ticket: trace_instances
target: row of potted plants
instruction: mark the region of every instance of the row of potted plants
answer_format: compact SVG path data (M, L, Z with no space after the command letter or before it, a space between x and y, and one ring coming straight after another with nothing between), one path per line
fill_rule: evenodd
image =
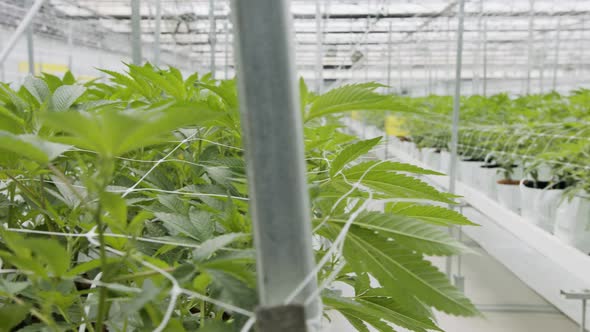
M504 94L489 97L475 96L462 98L458 150L459 156L458 179L487 195L544 230L586 253L590 253L590 164L590 91L581 89L565 97L556 93L526 96L513 99ZM405 105L396 116L404 118L404 128L409 134L392 140L397 147L435 169L448 173L450 162L450 114L452 99L448 97L430 96L421 98L399 98Z

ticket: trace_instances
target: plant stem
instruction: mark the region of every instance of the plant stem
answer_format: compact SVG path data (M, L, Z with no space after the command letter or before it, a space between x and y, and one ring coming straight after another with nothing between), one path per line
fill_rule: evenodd
M104 227L101 216L102 213L100 201L99 202L97 208L95 217L98 231L99 249L99 253L101 265L101 270L103 274L103 281L107 272L107 258L104 240ZM97 313L96 330L99 331L103 331L103 323L104 317L106 313L106 305L107 289L104 287L100 287L99 291L98 314Z
M205 301L201 301L200 306L200 328L203 328L205 324L205 305Z

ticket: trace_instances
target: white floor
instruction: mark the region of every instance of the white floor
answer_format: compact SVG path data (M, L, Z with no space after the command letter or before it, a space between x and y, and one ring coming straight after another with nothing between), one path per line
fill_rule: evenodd
M465 256L462 260L462 273L465 277L465 293L481 310L485 317L467 318L450 316L442 314L437 314L439 326L446 332L576 332L580 330L578 326L535 293L503 266L488 255L472 241L466 243L479 254ZM343 318L336 315L330 315L333 319L331 326L325 332L350 332L355 331ZM433 258L432 261L444 271L445 259ZM455 260L454 271L457 268Z

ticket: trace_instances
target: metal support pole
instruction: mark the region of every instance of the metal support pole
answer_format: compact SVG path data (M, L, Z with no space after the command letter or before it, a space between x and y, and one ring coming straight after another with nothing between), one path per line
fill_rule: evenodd
M309 200L304 159L303 130L299 101L298 82L296 77L292 19L289 0L231 0L237 68L241 116L245 141L250 199L250 205L257 256L258 288L260 305L264 307L282 306L290 294L305 280L309 280L293 300L294 304L304 304L306 319L321 319L321 305L319 299L307 299L317 289L317 282L312 272L315 265L311 241L312 237Z
M581 324L580 331L582 332L586 332L586 328L585 330L586 325L586 321L587 303L587 299L583 299L582 302L582 307Z
M554 51L554 58L553 71L552 86L552 90L554 91L556 90L557 82L557 78L559 66L559 51L560 45L561 23L561 17L559 17L558 20L556 33L556 37Z
M210 53L211 51L210 58L210 69L211 77L215 79L216 69L216 30L215 7L215 0L209 0L209 37Z
M457 43L456 54L455 81L455 88L453 102L452 127L451 136L451 151L450 174L449 190L451 194L455 193L457 169L458 128L459 124L460 101L461 95L462 62L463 44L464 20L464 0L459 0Z
M428 95L431 95L433 90L432 91L432 86L433 82L432 81L432 58L431 54L429 50L427 50L427 60L428 70L427 74L428 80Z
M397 63L399 79L399 94L402 95L403 93L403 88L404 84L403 79L402 57L401 52L402 44L398 44L397 47Z
M458 133L461 90L462 66L463 40L464 24L464 0L459 0L457 43L456 52L455 81L455 88L453 102L452 127L451 130L451 151L449 193L454 194L456 190L456 182L458 158L457 154L458 150ZM446 272L448 277L450 278L452 273L452 257L447 257L446 264ZM450 228L450 232L452 232L452 228Z
M68 70L72 71L73 61L73 23L70 21L68 24L68 36L67 40L68 46Z
M27 28L26 34L27 40L28 65L30 75L34 75L35 73L34 48L34 29L33 24L29 24ZM32 4L32 0L29 0L26 2L27 6L33 5Z
M528 25L528 53L527 68L526 89L525 91L527 95L530 94L531 84L531 73L533 68L533 64L534 58L533 60L534 47L533 43L534 43L533 37L534 19L534 0L529 0L530 8L529 20Z
M3 82L5 82L5 71L4 64L2 63L0 63L0 80ZM0 47L2 47L4 41L2 40L0 35Z
M581 312L580 327L579 331L582 332L586 332L586 330L587 302L590 298L590 290L584 290L579 292L573 291L565 291L561 290L561 294L567 299L576 300L581 300Z
M141 29L140 4L140 0L131 0L131 40L132 56L132 60L133 64L137 65L141 65L142 61Z
M547 33L545 33L543 37L543 42L542 55L540 61L541 61L540 65L539 76L539 93L544 93L544 83L545 77L544 79L545 69L545 60L547 52L546 51L548 46Z
M483 96L487 96L487 65L488 61L487 46L487 19L484 19L483 26L483 77L482 81L483 89Z
M229 18L225 21L224 26L225 35L224 54L225 60L224 73L224 77L225 79L229 79L229 41L230 36L229 29Z
M388 33L387 56L387 78L388 94L392 93L391 81L392 61L392 24L390 21L389 26ZM385 151L384 153L385 159L389 159L389 151L388 153L389 145L389 134L387 131L387 125L385 125ZM389 115L389 111L387 111L385 116L386 122Z
M161 0L155 0L156 11L155 14L155 18L154 41L154 65L159 67L160 63L161 45L160 41L161 37L161 21L162 15Z
M45 0L37 0L31 7L10 38L6 43L0 54L0 64L4 64L6 59L16 44L18 40L29 26L35 16L43 4Z
M472 72L472 94L475 95L479 93L480 89L480 74L479 70L480 60L480 53L482 45L482 27L483 5L483 0L479 0L478 5L477 32L478 38L473 55Z
M316 26L316 41L317 45L316 56L315 68L316 74L316 92L321 95L323 87L323 39L322 22L322 18L321 1L316 1L315 11L316 10L315 16Z
M446 69L446 90L448 95L452 94L451 93L451 84L450 86L451 78L451 69L450 56L452 40L451 37L450 18L447 18L447 38L448 42L444 45L446 45L445 55Z

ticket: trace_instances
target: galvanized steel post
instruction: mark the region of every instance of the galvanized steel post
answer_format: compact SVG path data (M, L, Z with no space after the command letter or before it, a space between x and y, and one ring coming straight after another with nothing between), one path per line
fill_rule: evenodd
M29 26L36 15L42 6L45 0L37 0L31 7L28 11L23 19L19 24L14 32L6 43L2 50L0 54L0 64L4 64L6 59L16 44L18 40Z
M322 22L321 1L316 1L315 11L316 35L316 43L317 47L316 52L315 71L316 79L316 89L315 89L318 94L322 93L323 85L323 39Z
M29 72L32 76L36 73L35 72L34 49L34 26L32 23L28 25L26 33L28 60L28 66ZM28 0L26 5L33 5L33 1L32 0Z
M308 277L314 268L310 209L304 158L303 131L293 45L293 29L289 0L232 0L231 5L235 39L235 46L240 106L245 143L250 197L250 204L257 257L258 287L260 304L264 307L282 306L290 293ZM314 275L301 291L294 299L295 304L303 304L318 286ZM321 305L317 298L306 305L306 319L321 318Z
M529 20L528 25L528 53L527 66L526 87L526 91L525 89L526 94L530 94L531 84L531 78L533 66L534 41L533 37L534 17L534 0L529 0L530 8Z
M464 0L459 0L457 43L456 54L455 81L455 88L453 102L452 124L451 133L451 158L450 165L449 188L450 193L454 194L456 190L456 183L458 159L458 133L461 90L462 68L463 40L464 24ZM446 270L447 276L451 277L452 271L452 257L448 257L446 263Z
M487 42L487 19L485 19L483 25L483 83L483 96L487 96L487 68L488 63Z
M456 188L457 164L458 131L460 107L461 90L462 68L463 40L464 24L464 0L459 0L458 24L457 41L456 56L455 79L455 86L453 102L452 124L451 135L451 152L450 175L449 191L454 195Z
M388 28L388 33L387 56L387 86L388 86L387 90L388 94L392 93L391 81L392 61L392 24L390 21ZM387 128L387 117L389 116L389 112L387 110L385 120L385 154L384 152L385 159L389 159L389 154L388 150L389 146L389 134Z
M210 70L212 78L215 78L216 70L216 31L215 4L215 0L209 0L209 37L210 53L211 51L210 58Z
M132 61L134 65L141 65L142 61L141 31L140 0L131 0L131 45Z
M161 0L155 0L156 11L155 12L155 18L154 41L154 65L159 66L160 64L161 45L160 41L161 39L161 21L162 15Z
M224 52L224 60L225 64L224 69L224 77L225 79L229 79L229 46L230 40L229 35L230 37L229 28L229 15L224 24L225 37Z
M554 53L553 75L552 82L552 90L556 90L557 83L557 79L559 67L559 51L560 45L561 39L560 41L561 27L561 17L558 18L557 27L555 44Z
M67 40L68 44L68 70L72 71L73 61L73 26L72 22L68 22L68 36Z

